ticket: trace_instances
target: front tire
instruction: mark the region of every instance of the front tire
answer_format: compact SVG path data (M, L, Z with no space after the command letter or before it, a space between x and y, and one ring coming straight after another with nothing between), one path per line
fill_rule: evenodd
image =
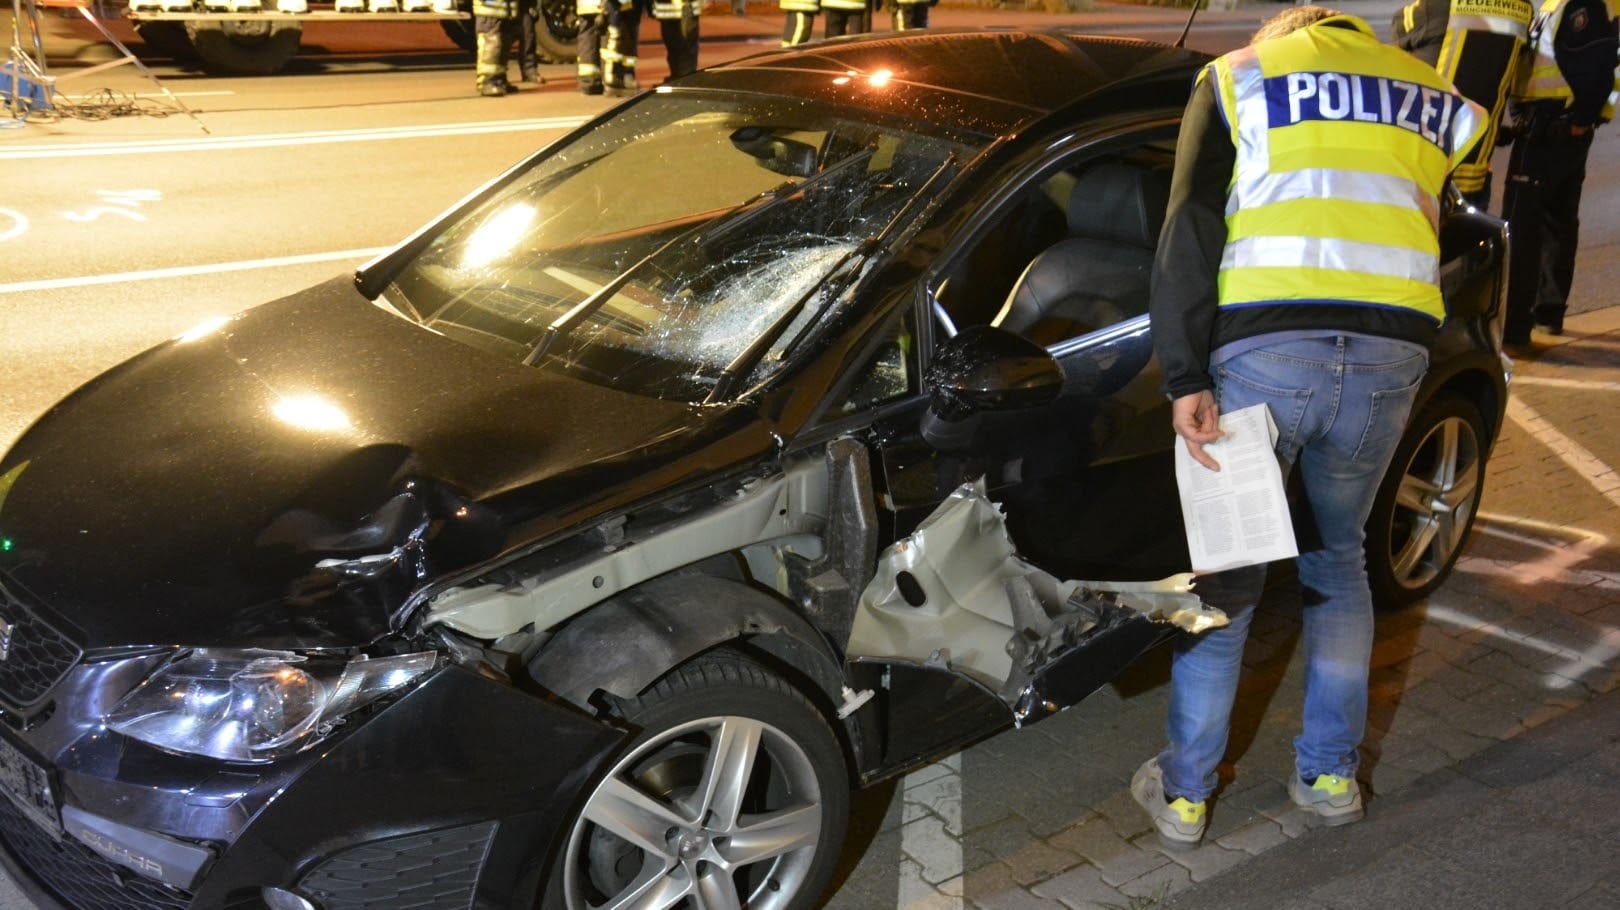
M840 745L820 711L785 680L741 655L720 650L675 669L637 698L619 703L622 716L639 731L574 815L545 891L545 910L589 910L611 906L685 906L702 910L744 906L754 910L807 910L815 904L836 864L848 817L849 781Z
M1488 446L1484 421L1477 406L1457 395L1443 394L1426 404L1410 422L1377 495L1367 526L1366 550L1369 581L1376 604L1391 609L1408 606L1435 591L1450 574L1475 519L1483 489Z

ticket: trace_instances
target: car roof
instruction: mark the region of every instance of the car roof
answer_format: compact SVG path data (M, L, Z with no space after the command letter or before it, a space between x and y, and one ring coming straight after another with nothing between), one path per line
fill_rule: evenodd
M679 86L763 92L857 107L994 136L1005 134L1105 88L1146 78L1185 78L1189 87L1193 73L1210 58L1198 52L1133 38L1080 34L1060 29L930 29L910 33L857 36L768 51L707 69L680 81Z

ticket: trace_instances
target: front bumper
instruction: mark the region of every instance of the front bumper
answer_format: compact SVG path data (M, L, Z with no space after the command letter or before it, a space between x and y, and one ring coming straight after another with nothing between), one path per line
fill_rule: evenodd
M84 665L76 669L51 693L55 710L33 728L0 731L23 754L37 757L60 809L61 831L16 799L0 797L0 861L39 906L53 910L263 910L262 887L290 889L328 910L466 909L476 896L479 907L530 907L564 820L601 764L620 747L624 734L565 706L535 697L458 667L440 669L398 700L292 759L266 765L238 765L160 752L99 728L105 700L127 691L126 679L144 675L145 666Z

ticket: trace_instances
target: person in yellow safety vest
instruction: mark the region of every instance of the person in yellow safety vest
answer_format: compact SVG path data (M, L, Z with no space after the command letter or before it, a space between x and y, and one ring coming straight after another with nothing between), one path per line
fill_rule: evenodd
M623 0L608 9L607 32L601 53L605 86L608 93L614 95L632 94L640 89L636 74L640 21L645 11L659 22L671 79L679 78L697 70L699 49L699 17L701 6L700 0Z
M1438 198L1447 178L1484 131L1485 110L1459 95L1431 66L1379 40L1366 21L1314 6L1300 6L1267 20L1250 45L1220 57L1202 70L1182 122L1149 301L1154 350L1162 365L1174 429L1200 472L1222 467L1204 447L1220 437L1219 416L1255 406L1267 406L1276 424L1275 453L1287 471L1298 467L1321 543L1298 556L1305 648L1304 707L1288 789L1293 801L1331 825L1356 821L1364 810L1355 776L1365 725L1374 614L1363 554L1364 525L1413 403L1444 313L1439 281ZM1206 603L1226 611L1230 624L1178 642L1172 658L1166 749L1139 767L1130 789L1169 849L1192 848L1203 838L1242 663L1244 641L1266 577L1264 565L1198 575L1195 588Z
M1396 13L1392 25L1393 43L1435 67L1465 97L1483 106L1489 113L1485 134L1451 179L1470 204L1487 210L1491 195L1490 163L1496 144L1498 125L1504 112L1535 12L1531 0L1415 0Z
M576 43L577 64L576 73L578 89L583 95L601 95L604 91L602 56L602 47L606 26L606 12L604 0L576 0L576 21L578 28Z
M787 14L782 41L784 47L799 45L811 40L817 12L825 12L823 38L832 38L863 33L870 28L870 14L866 0L780 0L780 7Z
M929 8L936 4L938 0L889 0L891 13L891 28L895 32L923 29L929 26Z
M502 97L518 90L506 79L509 49L517 37L518 19L517 0L472 0L476 38L476 87L479 94L488 97Z
M1504 196L1504 212L1513 230L1503 342L1513 354L1530 354L1532 327L1553 335L1561 334L1574 270L1579 228L1579 206L1594 129L1613 118L1620 93L1620 40L1616 30L1620 4L1614 0L1546 0L1540 8L1532 31L1532 61L1521 68L1514 94L1514 136Z

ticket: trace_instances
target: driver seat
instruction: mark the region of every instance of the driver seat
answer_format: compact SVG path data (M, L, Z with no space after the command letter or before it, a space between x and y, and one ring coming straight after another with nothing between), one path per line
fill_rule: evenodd
M1068 236L1037 255L1023 272L991 324L1016 333L1045 346L1100 329L1146 312L1152 265L1169 195L1168 172L1109 159L1095 164L1079 175L1070 193L1067 209Z

